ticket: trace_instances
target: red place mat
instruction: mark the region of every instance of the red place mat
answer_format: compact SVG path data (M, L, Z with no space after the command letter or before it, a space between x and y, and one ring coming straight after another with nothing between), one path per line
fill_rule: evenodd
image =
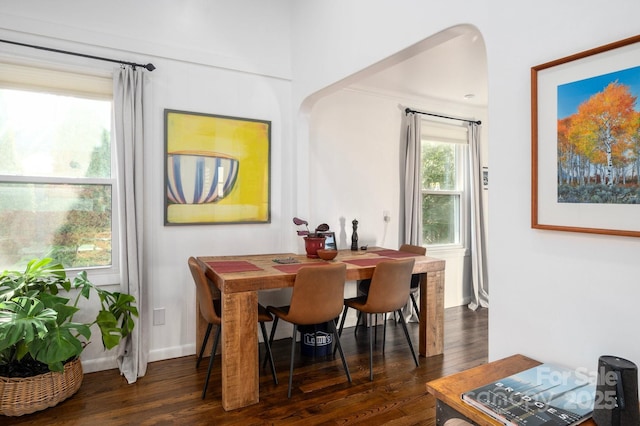
M345 263L349 263L358 266L374 266L383 261L388 261L393 259L388 258L380 257L378 258L368 258L364 259L346 260L342 261Z
M219 273L231 273L238 272L259 271L263 269L247 261L212 261L210 262L205 262L213 269Z
M272 267L279 270L285 273L297 273L300 268L310 266L325 266L331 264L327 262L319 262L317 263L306 263L292 264L276 265Z
M415 257L420 256L420 255L413 253L406 252L397 250L385 249L387 250L372 251L371 253L381 256L396 258Z

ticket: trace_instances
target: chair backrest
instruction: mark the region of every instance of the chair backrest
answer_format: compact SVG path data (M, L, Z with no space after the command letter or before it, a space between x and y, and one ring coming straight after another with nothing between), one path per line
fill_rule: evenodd
M427 251L426 247L407 244L402 244L398 251L411 253L420 255L425 256Z
M209 323L220 324L221 320L214 308L212 292L205 274L203 267L198 260L191 256L188 260L188 264L196 287L197 293L196 295L200 311L204 319Z
M365 306L365 311L382 313L389 312L393 312L403 307L408 302L412 273L415 262L414 257L394 260L384 261L377 264L372 277Z
M301 325L319 324L333 320L339 316L342 310L344 302L344 287L346 276L346 265L341 263L323 266L301 267L297 273L292 293L289 311L287 317L287 321Z
M423 256L426 255L427 250L426 247L413 245L409 244L403 244L398 250L402 252L406 252ZM418 289L420 282L420 276L417 274L413 274L411 280L411 289Z

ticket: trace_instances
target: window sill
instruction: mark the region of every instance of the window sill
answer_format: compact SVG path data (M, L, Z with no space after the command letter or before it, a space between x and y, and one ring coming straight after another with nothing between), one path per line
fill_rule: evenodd
M427 246L427 256L431 256L438 257L438 255L443 256L468 256L470 253L468 249L463 246L457 245L453 245L449 246Z

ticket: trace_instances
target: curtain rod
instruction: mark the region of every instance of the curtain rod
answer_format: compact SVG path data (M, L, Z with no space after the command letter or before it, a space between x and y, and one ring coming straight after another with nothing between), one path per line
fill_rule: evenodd
M477 121L459 118L441 115L436 114L432 113L419 111L410 109L411 108L406 108L405 110L405 114L414 113L425 115L434 116L440 118L450 119L455 120L462 121L479 125L481 125L481 121L479 120Z
M76 56L99 60L117 63L134 67L141 67L147 69L148 71L152 71L156 69L152 62L145 65L136 63L102 57L84 54L62 50L45 47L12 41L8 40L0 39L0 42L16 45L38 49L53 52Z

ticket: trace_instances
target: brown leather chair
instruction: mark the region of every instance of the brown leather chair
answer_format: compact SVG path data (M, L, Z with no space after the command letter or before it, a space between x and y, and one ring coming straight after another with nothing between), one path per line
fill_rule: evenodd
M420 279L420 275L416 274L412 275L410 293L410 298L417 315L420 315L418 306L416 301L415 296L419 290ZM426 255L426 247L414 245L406 244L402 244L398 251L410 253L422 256ZM368 293L368 289L370 285L371 279L359 281L358 286L358 291L359 295L364 295Z
M293 331L291 349L288 394L288 398L291 398L292 383L295 354L296 341L298 326L305 325L313 325L327 323L330 331L335 337L334 341L342 359L342 363L349 383L352 381L336 328L335 319L339 317L343 305L344 295L344 287L346 276L346 264L339 263L330 265L302 267L297 273L292 292L291 300L288 306L280 307L268 306L267 310L275 316L271 337L272 341L278 321L281 319L293 324Z
M188 258L188 264L196 286L198 303L201 314L208 324L196 365L198 367L202 359L204 350L207 344L213 325L218 326L211 354L205 383L202 394L202 399L204 399L207 391L211 371L221 333L221 304L219 299L213 299L213 295L204 271L203 265L193 257ZM273 321L273 317L269 314L264 306L258 304L258 320L261 327L262 334L266 350L266 356L270 362L273 379L275 384L278 384L276 372L271 350L266 330L265 322Z
M371 315L394 312L398 315L416 365L419 365L406 325L402 312L402 308L408 299L410 289L412 272L415 261L414 257L394 260L384 261L377 264L372 277L370 287L367 295L344 300L344 310L340 324L339 335L341 335L348 309L352 308L367 314L367 323L372 324ZM368 327L370 380L373 380L373 341L371 327Z
M420 313L415 296L419 291L420 287L420 274L414 274L411 278L411 283L409 295L411 301L417 316L420 318ZM398 251L410 253L422 256L426 255L426 247L408 244L402 244ZM358 282L358 295L367 295L371 281L372 280L368 279L366 280L362 280ZM357 328L361 321L361 316L359 312L355 333L357 333ZM384 326L383 333L386 334L386 315L385 313L383 322ZM384 336L383 338L383 353L384 351Z

